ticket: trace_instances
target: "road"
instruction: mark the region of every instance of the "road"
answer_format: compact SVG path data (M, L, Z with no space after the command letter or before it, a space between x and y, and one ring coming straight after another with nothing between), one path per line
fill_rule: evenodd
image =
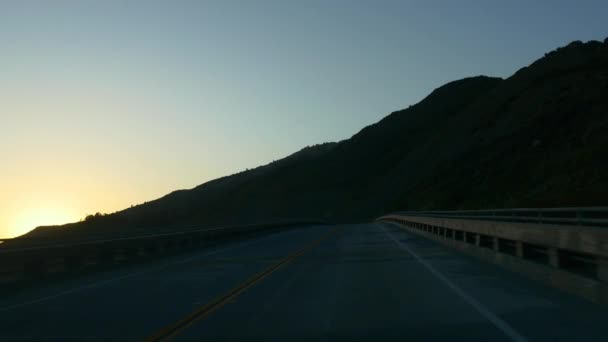
M0 340L60 340L136 340L155 339L221 341L350 341L380 340L443 341L508 341L563 340L608 341L608 309L534 282L495 266L464 255L388 224L371 223L357 225L315 226L296 228L167 258L155 262L69 278L15 292L0 294Z

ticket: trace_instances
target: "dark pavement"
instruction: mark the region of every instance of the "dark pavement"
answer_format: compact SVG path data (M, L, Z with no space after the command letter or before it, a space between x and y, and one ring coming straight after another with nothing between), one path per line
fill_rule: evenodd
M419 341L446 340L460 341L559 340L608 341L608 308L596 305L465 255L387 224L374 223L357 225L303 227L167 258L159 261L70 278L16 292L0 294L0 341L25 340L143 340L147 338L167 336L175 340L235 341L303 341L402 340Z

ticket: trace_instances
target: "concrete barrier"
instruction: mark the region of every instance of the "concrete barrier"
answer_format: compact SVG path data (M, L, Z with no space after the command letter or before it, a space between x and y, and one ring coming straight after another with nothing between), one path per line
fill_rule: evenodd
M77 271L99 267L106 267L147 257L152 257L190 250L204 246L211 242L233 239L289 227L323 223L316 220L288 221L241 226L224 227L142 235L128 237L64 243L28 245L11 248L10 246L0 246L0 284L14 283L20 281L38 279L58 274Z
M447 217L428 217L417 215L390 214L382 217L377 220L396 223L404 229L526 275L550 285L600 303L608 304L608 228L597 227L523 222L511 222Z

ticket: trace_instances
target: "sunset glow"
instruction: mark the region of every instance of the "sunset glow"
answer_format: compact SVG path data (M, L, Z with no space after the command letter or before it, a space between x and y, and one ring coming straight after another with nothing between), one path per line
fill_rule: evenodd
M278 160L306 146L345 139L390 112L413 105L437 87L449 81L478 74L506 77L546 52L576 39L602 39L596 33L605 31L604 11L570 3L564 12L547 12L547 4L505 2L498 6L484 2L475 4L393 1L380 6L371 1L348 2L222 1L9 1L0 8L0 186L0 238L14 237L38 226L76 221L96 212L109 213L158 198L174 190L190 188L210 180ZM531 22L532 26L517 25L515 30L512 22ZM483 30L467 30L478 24Z
M66 208L54 207L45 207L43 208L26 208L20 213L15 216L14 221L11 225L11 235L15 236L24 234L25 233L36 227L44 225L57 225L77 221L80 219L80 215L72 210Z

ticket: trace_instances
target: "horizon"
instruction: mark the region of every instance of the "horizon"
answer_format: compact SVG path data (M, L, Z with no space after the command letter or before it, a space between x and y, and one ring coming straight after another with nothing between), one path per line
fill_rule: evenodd
M564 1L529 5L523 2L492 4L470 1L466 5L446 4L440 8L388 1L380 8L361 3L339 6L345 2L296 4L267 1L264 5L180 2L181 6L157 3L140 5L118 1L90 4L65 1L53 6L40 1L1 5L0 38L7 52L0 65L2 75L0 146L4 168L0 189L0 238L15 237L42 225L55 225L79 221L89 214L113 212L215 179L277 160L310 145L345 139L390 113L419 102L434 89L454 80L480 75L505 78L557 48L575 40L603 40L607 35L602 16L608 5L597 0L574 5ZM473 20L479 25L458 25Z

